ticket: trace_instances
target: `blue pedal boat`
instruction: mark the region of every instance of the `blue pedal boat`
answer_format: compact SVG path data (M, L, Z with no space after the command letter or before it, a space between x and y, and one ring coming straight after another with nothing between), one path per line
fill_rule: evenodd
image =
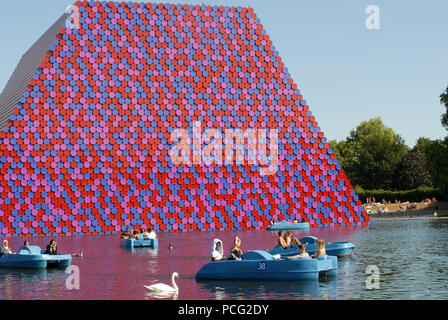
M142 234L138 234L139 239L120 239L120 245L125 248L132 249L132 248L145 247L156 249L158 248L158 240L157 238L153 239L143 239L143 235Z
M65 267L71 264L72 258L70 254L54 255L44 254L39 246L22 246L16 254L4 254L0 256L0 267L9 268L18 268L35 269L51 267Z
M281 221L281 222L270 225L267 229L269 231L289 230L308 230L310 227L309 223L307 222L293 223L285 221Z
M319 276L326 275L332 277L337 276L338 265L336 256L321 256L317 259L305 258L286 260L280 260L274 259L270 253L262 250L249 251L244 253L241 260L235 260L213 261L206 264L196 273L196 280L318 280Z
M72 257L71 254L60 254L54 255L46 254L42 251L42 257L43 255L47 262L47 268L62 268L66 267L70 265L72 261Z
M325 247L327 255L332 256L340 257L344 257L352 255L355 245L349 242L339 242L326 242ZM272 255L280 254L282 258L289 256L298 255L298 247L297 245L284 249L279 245L278 245L269 251ZM313 236L306 236L299 239L301 243L306 244L306 251L310 256L316 252L316 244L317 238Z

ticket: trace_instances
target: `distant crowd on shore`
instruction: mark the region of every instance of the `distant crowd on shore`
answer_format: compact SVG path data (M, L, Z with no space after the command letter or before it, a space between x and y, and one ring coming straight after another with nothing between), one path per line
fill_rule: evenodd
M411 202L407 201L402 203L401 201L397 200L393 203L384 199L380 202L376 202L376 199L373 197L368 197L366 202L363 206L367 209L367 213L383 213L392 212L389 207L393 207L395 209L392 211L404 212L419 209L429 209L438 204L437 199L433 197L432 199L426 198L419 202Z

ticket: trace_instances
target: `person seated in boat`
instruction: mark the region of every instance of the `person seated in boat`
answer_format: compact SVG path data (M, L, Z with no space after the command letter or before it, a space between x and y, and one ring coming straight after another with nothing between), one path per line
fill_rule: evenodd
M325 245L325 241L323 239L319 238L316 241L316 247L317 247L316 251L312 256L311 254L311 258L317 258L321 255L326 255Z
M3 242L3 246L1 248L1 253L2 255L7 253L12 254L12 251L10 247L9 246L8 240L5 239Z
M230 250L230 254L227 259L230 260L241 260L242 252L241 247L240 249L241 243L241 239L237 236L235 237L234 243Z
M132 234L129 228L127 228L126 231L122 232L120 236L123 239L127 239L131 237L132 235Z
M222 241L218 239L214 239L213 242L211 254L211 261L221 261L226 259L226 258L223 254L223 248Z
M148 228L148 230L142 229L142 233L143 237L144 240L153 239L157 238L156 237L156 233L152 230L150 229L152 228Z
M138 240L139 238L139 232L137 230L133 230L132 234L130 238L133 239L134 239Z
M298 246L298 250L299 254L297 255L292 256L285 258L289 260L294 259L298 259L302 258L309 257L309 254L305 251L306 249L306 245L304 244L299 244Z
M149 238L151 239L155 239L157 236L154 230L152 228L152 231L149 227Z
M280 230L278 233L278 245L279 245L284 249L286 249L288 246L287 242L286 244L285 236L284 232Z
M27 240L24 241L24 246L29 246L30 244L31 243Z
M285 233L285 240L287 247L293 246L297 244L300 244L300 242L296 237L292 237L292 232L293 231L289 230Z
M57 255L57 244L55 240L53 238L47 246L45 252L47 254L53 255Z
M49 244L48 244L44 253L47 254L53 255L57 255L57 242L53 239L52 239ZM70 255L73 257L83 257L83 250L82 248L80 253L76 253ZM28 241L26 241L24 242L29 244L23 244L26 245L30 245Z

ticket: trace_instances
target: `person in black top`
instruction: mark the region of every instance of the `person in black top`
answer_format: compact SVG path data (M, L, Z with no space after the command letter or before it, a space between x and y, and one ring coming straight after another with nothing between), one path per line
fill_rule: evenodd
M45 254L55 255L59 254L57 252L57 243L53 238L47 246L45 252ZM82 248L80 253L71 254L72 257L83 257L84 253L83 249ZM26 245L29 245L29 243L27 240L28 244Z
M133 230L132 234L130 238L133 239L139 240L139 232L137 230Z
M240 249L241 243L241 239L237 236L236 235L233 246L231 247L230 254L228 258L228 260L241 260L242 252L241 247Z
M132 235L132 234L129 228L127 228L125 232L122 232L120 237L124 239L127 239L131 237Z
M53 239L52 239L49 244L50 245L47 245L45 252L47 254L53 255L57 255L57 244L55 240Z

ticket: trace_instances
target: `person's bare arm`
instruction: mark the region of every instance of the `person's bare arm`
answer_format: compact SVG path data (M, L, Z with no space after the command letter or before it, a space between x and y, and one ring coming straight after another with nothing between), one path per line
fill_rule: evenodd
M287 247L289 246L287 245L285 240L282 238L280 238L279 241L280 246L284 249Z

